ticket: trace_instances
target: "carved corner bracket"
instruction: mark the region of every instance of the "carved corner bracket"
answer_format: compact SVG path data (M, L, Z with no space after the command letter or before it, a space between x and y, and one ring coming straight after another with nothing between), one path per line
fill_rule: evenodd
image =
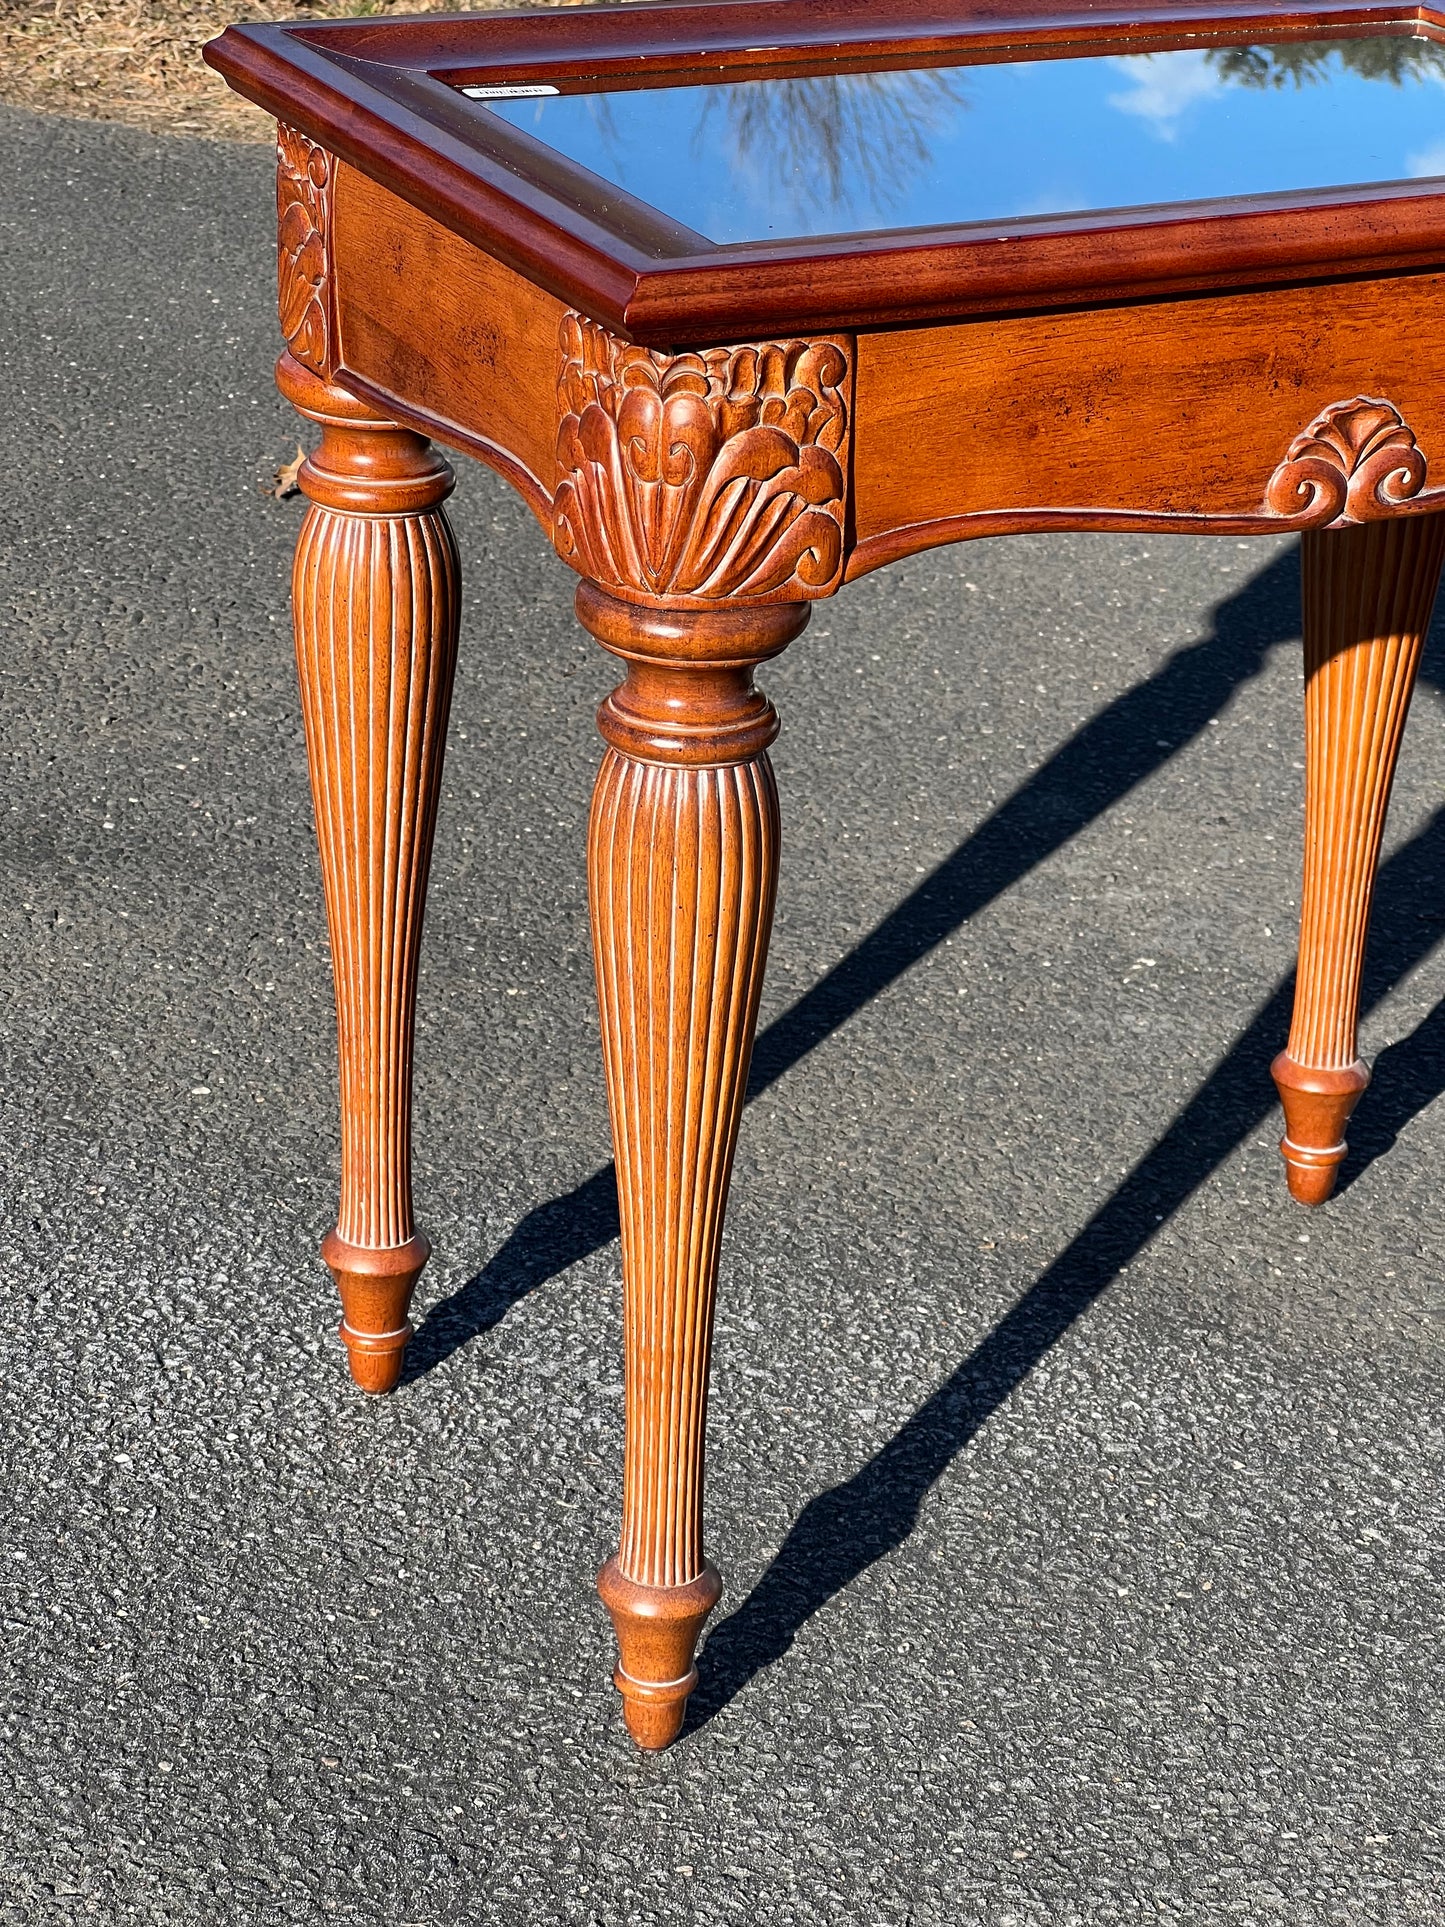
M1363 395L1329 405L1294 441L1266 486L1265 511L1299 529L1354 525L1403 513L1424 512L1445 507L1445 490L1426 490L1428 460L1398 409L1388 400Z
M553 502L553 541L563 560L595 582L644 598L811 600L831 594L843 579L854 351L850 336L738 345L672 354L624 342L598 323L569 310L560 328L558 483Z
M332 374L335 334L330 261L331 200L335 169L334 156L282 122L277 129L278 301L281 326L292 356L323 378Z

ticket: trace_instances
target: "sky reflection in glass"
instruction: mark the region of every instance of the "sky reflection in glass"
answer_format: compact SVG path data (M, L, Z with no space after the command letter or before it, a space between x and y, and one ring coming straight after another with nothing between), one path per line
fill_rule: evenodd
M718 243L953 223L1445 175L1445 47L1421 38L1376 37L1340 43L1303 43L759 81L478 103L644 201Z

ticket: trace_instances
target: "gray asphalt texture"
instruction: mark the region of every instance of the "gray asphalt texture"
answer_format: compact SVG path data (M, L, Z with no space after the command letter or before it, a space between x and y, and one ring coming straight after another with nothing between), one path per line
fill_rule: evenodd
M1365 1048L1377 1060L1338 1199L1312 1216L1287 1200L1266 1063L1285 1036L1298 880L1301 773L1297 560L1289 543L1102 537L997 540L921 556L848 589L765 678L779 708L785 859L777 932L727 1234L710 1439L709 1540L727 1580L684 1740L653 1760L625 1741L592 1574L614 1543L620 1469L619 1265L585 911L583 835L609 663L573 621L570 577L504 484L466 463L454 503L468 595L423 970L417 1081L418 1216L434 1241L408 1380L387 1402L350 1389L317 1240L332 1220L337 1149L328 961L288 629L287 562L303 506L261 492L297 431L275 394L271 161L266 153L0 112L0 333L6 430L0 532L3 1267L0 1922L249 1923L1103 1927L1107 1923L1416 1923L1445 1919L1441 1658L1445 832L1445 633L1433 639L1397 789L1368 976Z

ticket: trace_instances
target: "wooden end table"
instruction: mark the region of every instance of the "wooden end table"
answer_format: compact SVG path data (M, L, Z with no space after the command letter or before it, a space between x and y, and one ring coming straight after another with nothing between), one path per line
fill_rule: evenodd
M300 477L310 501L294 564L295 633L337 991L342 1127L340 1216L325 1241L356 1381L374 1392L398 1382L412 1291L429 1249L413 1220L408 1142L415 977L458 631L460 560L442 505L453 477L432 439L479 457L515 485L580 581L577 614L626 674L598 714L605 747L589 838L591 912L621 1215L626 1335L626 1441L621 1545L598 1581L617 1632L627 1724L642 1747L663 1747L681 1730L699 1633L722 1588L702 1541L703 1433L719 1243L775 895L781 826L767 748L779 724L753 673L805 628L812 603L897 557L971 536L1049 529L1303 535L1307 823L1294 1025L1276 1065L1290 1190L1310 1205L1328 1197L1366 1073L1355 1043L1361 962L1388 794L1445 544L1445 313L1445 146L1428 147L1421 105L1445 64L1445 15L1404 4L1150 5L1127 15L1095 0L1048 14L1026 0L707 0L595 10L231 28L205 51L234 87L278 117L281 389L322 434Z

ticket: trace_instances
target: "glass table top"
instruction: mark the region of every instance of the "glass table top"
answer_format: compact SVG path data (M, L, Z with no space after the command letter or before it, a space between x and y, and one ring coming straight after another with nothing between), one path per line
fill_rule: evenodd
M495 114L668 216L719 244L963 223L1445 176L1445 46L1423 37L1395 35L1265 46L1237 46L611 91L538 92L499 98L482 88L464 89L481 112Z

